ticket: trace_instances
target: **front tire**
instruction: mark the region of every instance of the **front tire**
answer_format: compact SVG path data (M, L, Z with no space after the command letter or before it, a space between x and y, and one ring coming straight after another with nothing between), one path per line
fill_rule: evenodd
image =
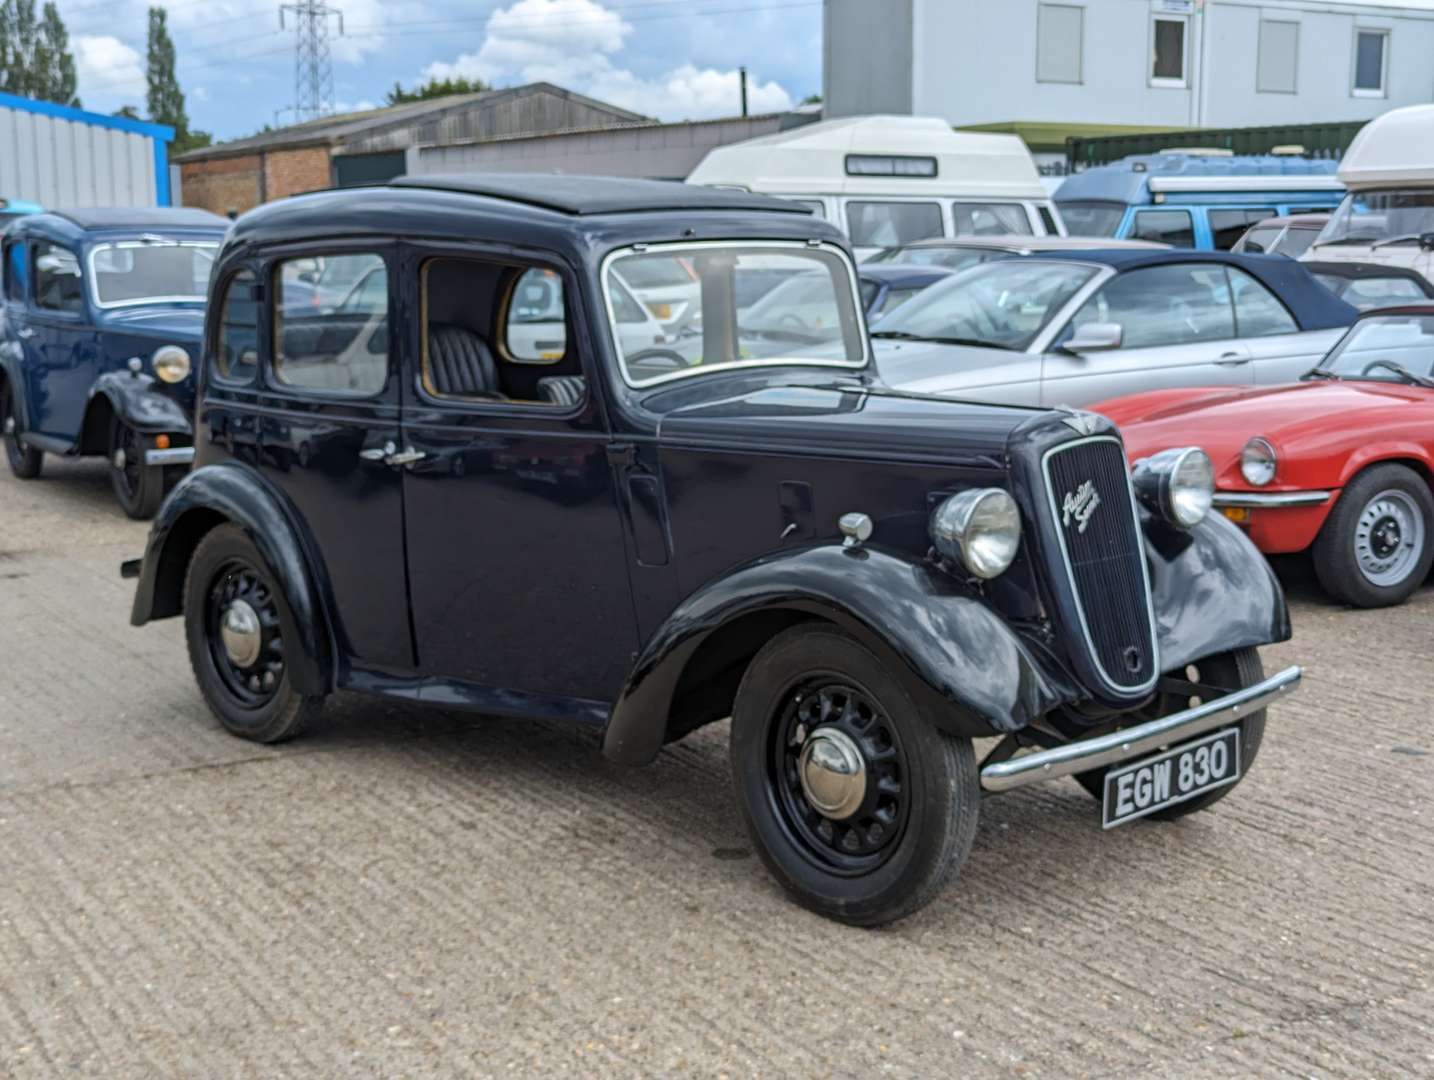
M145 465L143 437L117 416L111 415L108 444L110 479L116 498L127 515L135 520L146 520L153 517L163 498L165 491L164 467Z
M848 635L824 625L806 623L777 635L756 655L739 686L731 726L731 761L737 799L756 849L772 875L800 904L822 915L855 925L872 926L899 920L927 904L955 876L969 852L975 834L980 794L978 771L971 741L943 734L926 720L899 682L873 653Z
M1314 569L1325 590L1340 601L1362 609L1403 604L1427 578L1434 558L1434 496L1421 476L1405 466L1389 463L1368 468L1345 487L1312 547Z
M224 727L238 737L271 744L292 738L321 711L323 697L303 696L292 686L285 654L285 642L297 641L297 625L283 592L259 551L237 526L223 524L206 535L195 550L187 572L184 590L185 630L191 664L204 699Z
M0 424L3 428L3 438L7 461L12 472L18 479L34 479L40 475L43 464L43 451L25 446L21 440L22 431L11 384L7 381L0 385Z

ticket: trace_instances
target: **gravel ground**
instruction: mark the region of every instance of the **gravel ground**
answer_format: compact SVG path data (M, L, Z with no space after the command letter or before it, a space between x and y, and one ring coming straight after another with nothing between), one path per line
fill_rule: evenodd
M1069 779L988 800L964 875L925 912L886 931L848 930L787 902L751 853L731 796L723 725L699 732L641 771L606 764L592 737L539 723L465 717L351 697L334 700L317 730L285 748L259 748L224 735L196 694L177 620L134 631L126 624L132 588L116 575L120 559L140 554L146 529L117 510L101 466L50 462L44 480L24 484L0 474L0 1076L653 1076L1404 1077L1434 1074L1434 734L1434 587L1394 612L1347 612L1322 600L1301 562L1281 566L1294 606L1296 641L1266 651L1266 665L1307 664L1304 691L1277 708L1252 777L1218 807L1178 824L1141 823L1103 835L1095 805Z

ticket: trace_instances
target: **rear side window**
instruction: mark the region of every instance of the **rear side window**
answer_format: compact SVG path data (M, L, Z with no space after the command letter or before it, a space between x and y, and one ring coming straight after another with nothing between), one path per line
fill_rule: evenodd
M383 258L375 253L334 255L325 259L323 279L344 282L344 289L322 289L312 270L313 258L298 258L278 263L274 272L274 378L283 385L310 390L363 395L378 393L387 383L389 363L388 272Z
M954 202L952 206L953 222L956 235L1029 235L1031 231L1030 223L1024 207L1020 205L991 203Z
M847 204L848 230L853 245L864 247L889 247L917 240L943 235L943 224L940 206L936 203L912 202L854 202Z
M39 242L34 247L36 275L35 298L36 306L45 310L78 313L84 310L83 289L79 261L74 253L67 249L47 242Z
M1208 215L1215 248L1219 250L1230 250L1250 226L1275 215L1275 208L1241 208L1239 209L1211 209Z
M252 382L258 366L258 301L256 297L256 278L252 271L244 270L231 277L226 287L220 309L217 349L213 357L212 370L216 378L224 382L243 383Z
M1228 272L1235 309L1236 333L1238 337L1257 337L1300 332L1298 325L1280 300L1253 276L1230 266Z
M1161 347L1232 338L1236 336L1230 290L1223 266L1216 264L1189 264L1150 267L1121 274L1102 287L1076 314L1072 326L1095 322L1118 323L1123 329L1123 348Z
M1191 248L1195 246L1193 222L1189 212L1182 210L1149 210L1135 213L1132 234L1133 238L1165 243L1176 247Z

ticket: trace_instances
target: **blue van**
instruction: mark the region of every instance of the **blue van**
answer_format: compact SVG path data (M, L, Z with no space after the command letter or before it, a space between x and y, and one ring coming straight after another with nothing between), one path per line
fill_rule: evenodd
M1229 250L1252 223L1271 217L1334 209L1345 191L1336 176L1337 162L1289 156L1234 156L1171 151L1147 155L1135 155L1069 176L1056 192L1055 200L1071 236L1104 236L1159 241L1178 247L1206 250Z
M0 232L15 219L22 216L44 212L44 208L40 204L18 199L13 200L0 197Z

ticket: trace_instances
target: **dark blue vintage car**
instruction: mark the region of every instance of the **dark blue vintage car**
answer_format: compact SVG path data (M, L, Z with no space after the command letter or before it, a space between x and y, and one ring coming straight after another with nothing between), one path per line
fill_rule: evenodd
M292 737L340 688L477 712L557 719L593 729L610 759L640 765L697 727L729 717L737 801L764 862L802 904L851 924L881 924L917 910L951 879L971 848L981 795L1072 775L1102 802L1104 825L1185 815L1217 802L1249 768L1263 737L1266 704L1299 684L1298 667L1266 677L1255 648L1291 634L1283 594L1259 553L1211 507L1212 467L1200 450L1169 450L1128 471L1119 432L1096 414L964 403L895 392L874 380L852 253L840 232L789 202L710 188L593 177L410 178L367 190L312 194L271 204L239 218L218 260L200 378L196 465L160 507L144 557L122 568L138 580L132 622L183 615L194 675L215 716L235 735L268 743ZM702 311L685 332L660 340L627 283L648 258L690 265ZM740 302L746 275L808 275L825 285L753 320ZM303 274L336 263L353 290L338 304L315 304ZM996 739L978 763L975 739Z
M209 274L228 223L218 216L189 208L57 210L16 219L3 237L4 302L0 310L0 407L7 460L17 477L38 477L45 452L69 455L105 455L110 462L113 488L125 512L138 519L152 516L164 494L167 480L185 469L193 456L191 419L194 395L192 360L200 340Z

